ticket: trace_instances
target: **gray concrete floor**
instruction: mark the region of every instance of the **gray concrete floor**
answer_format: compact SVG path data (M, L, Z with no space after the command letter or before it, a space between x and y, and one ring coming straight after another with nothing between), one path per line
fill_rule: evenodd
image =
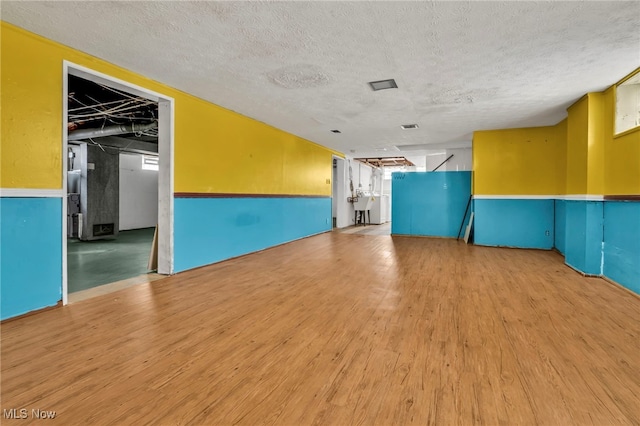
M148 272L147 268L154 232L154 227L120 232L117 239L112 240L81 241L74 239L67 239L68 292L71 293L138 276Z

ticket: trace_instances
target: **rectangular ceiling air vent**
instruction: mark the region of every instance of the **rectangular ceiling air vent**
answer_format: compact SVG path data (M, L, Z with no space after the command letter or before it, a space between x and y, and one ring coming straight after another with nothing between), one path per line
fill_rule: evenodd
M340 130L334 129L335 130L331 130L331 132L336 134L340 134L341 132Z
M383 80L370 82L368 83L374 91L376 91L386 89L398 88L398 87L394 79L386 79L388 80Z
M419 126L416 124L405 124L400 126L401 128L406 130L409 129L417 129Z

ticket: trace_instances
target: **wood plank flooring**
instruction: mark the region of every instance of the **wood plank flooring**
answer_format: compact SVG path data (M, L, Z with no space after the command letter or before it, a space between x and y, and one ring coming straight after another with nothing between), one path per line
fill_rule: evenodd
M28 418L15 423L43 423L32 417L31 409L56 411L56 417L45 424L78 425L110 424L191 425L262 424L295 425L407 425L411 424L460 425L588 425L640 424L640 298L597 278L584 278L563 264L562 256L552 252L478 247L443 239L351 235L334 232L314 237L6 323L1 326L1 409L28 409Z

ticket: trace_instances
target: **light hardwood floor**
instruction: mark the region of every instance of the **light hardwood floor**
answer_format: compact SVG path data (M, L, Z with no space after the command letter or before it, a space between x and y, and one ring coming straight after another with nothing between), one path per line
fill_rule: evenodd
M600 279L583 277L564 265L561 255L553 252L477 247L442 239L352 235L333 232L300 241L2 324L2 408L56 410L56 420L38 424L86 425L103 424L301 425L392 424L583 425L640 424L640 298Z

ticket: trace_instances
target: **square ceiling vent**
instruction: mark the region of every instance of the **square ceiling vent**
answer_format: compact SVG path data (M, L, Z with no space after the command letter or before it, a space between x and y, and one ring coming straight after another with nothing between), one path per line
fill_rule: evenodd
M383 80L370 82L368 83L374 91L396 88L398 87L394 79L386 79L388 80Z

